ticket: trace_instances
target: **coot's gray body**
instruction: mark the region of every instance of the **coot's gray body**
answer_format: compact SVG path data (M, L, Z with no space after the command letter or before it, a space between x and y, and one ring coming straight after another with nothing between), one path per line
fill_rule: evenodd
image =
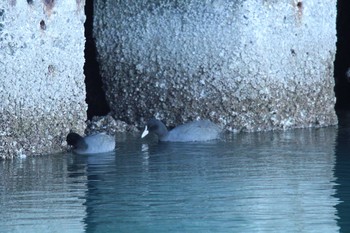
M73 151L77 154L94 154L111 152L115 150L115 138L112 136L108 135L105 133L100 133L87 136L83 137L76 133L69 133L67 137L67 143L73 147Z
M144 138L149 132L154 133L158 136L160 141L176 142L207 141L212 140L219 139L222 129L218 126L212 122L208 120L200 120L187 123L176 127L172 130L168 131L164 124L160 121L156 119L152 119L148 121L148 122L142 135Z

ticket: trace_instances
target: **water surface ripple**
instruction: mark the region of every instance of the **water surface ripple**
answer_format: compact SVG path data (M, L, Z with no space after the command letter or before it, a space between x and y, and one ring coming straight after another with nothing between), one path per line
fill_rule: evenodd
M91 156L82 156L70 154L53 155L0 162L1 181L0 192L0 232L339 232L342 227L343 211L338 212L345 198L343 192L338 192L343 185L335 175L338 166L336 151L340 151L337 134L339 130L335 127L317 129L304 129L281 132L247 133L238 134L221 141L205 143L158 143L153 140L142 140L132 135L118 135L118 148L116 153Z

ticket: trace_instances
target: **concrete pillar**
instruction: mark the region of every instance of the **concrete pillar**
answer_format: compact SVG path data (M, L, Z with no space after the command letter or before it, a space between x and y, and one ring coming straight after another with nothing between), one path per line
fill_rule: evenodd
M334 91L333 64L336 48L336 1L299 0L283 1L227 0L205 1L201 0L171 1L162 0L158 1L141 0L137 1L121 1L107 0L94 2L95 6L94 28L102 75L106 86L108 100L115 118L131 123L142 124L150 117L155 116L162 119L169 125L174 125L197 118L209 118L233 131L254 131L332 125L337 123L334 107L335 101Z
M86 114L85 91L83 68L84 62L84 23L85 19L84 8L85 0L68 1L14 0L2 0L0 4L0 133L0 158L8 158L18 155L26 155L50 153L61 151L65 148L65 137L71 128L82 133L85 127Z

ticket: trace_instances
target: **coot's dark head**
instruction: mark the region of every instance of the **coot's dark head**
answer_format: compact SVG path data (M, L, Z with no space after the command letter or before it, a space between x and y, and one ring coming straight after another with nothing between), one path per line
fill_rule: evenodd
M66 138L67 144L71 146L76 149L77 147L78 149L79 145L84 144L83 139L83 137L76 133L72 132L70 132L67 136Z
M141 136L141 138L145 137L148 133L155 133L159 137L161 138L167 135L168 131L166 127L161 121L154 118L153 118L148 121L144 131L143 132Z

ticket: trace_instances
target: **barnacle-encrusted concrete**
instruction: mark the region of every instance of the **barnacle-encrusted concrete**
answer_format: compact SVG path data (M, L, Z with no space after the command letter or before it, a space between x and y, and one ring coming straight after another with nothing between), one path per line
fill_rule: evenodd
M115 117L130 123L142 123L150 117L155 116L164 120L167 125L174 125L195 118L209 118L231 130L250 131L293 128L298 127L323 126L336 124L333 68L336 46L336 2L332 0L284 1L227 0L209 1L196 0L176 1L158 0L121 1L107 0L94 2L95 15L94 28L101 69L107 91L107 97Z
M85 134L88 135L97 133L104 132L110 135L114 135L118 133L124 133L126 132L137 133L140 131L133 125L128 125L128 124L124 122L119 120L116 120L109 114L105 116L95 116L90 120L87 121L87 126L85 130Z
M75 1L31 1L1 0L0 5L0 121L0 158L10 158L19 154L24 154L28 155L58 152L64 148L66 135L71 128L82 133L85 128L86 113L84 76L83 72L84 58L84 23L85 19L84 8L85 0Z

